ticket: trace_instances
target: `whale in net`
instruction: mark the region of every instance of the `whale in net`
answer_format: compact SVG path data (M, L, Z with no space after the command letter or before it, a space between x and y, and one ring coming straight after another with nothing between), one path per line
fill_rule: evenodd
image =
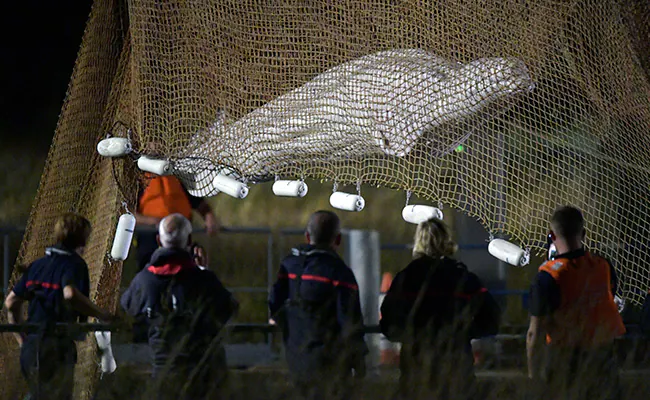
M459 136L446 141L436 141L435 133L447 124L473 116L501 100L508 100L515 95L532 91L534 84L527 66L517 58L483 58L464 63L450 61L423 49L399 49L383 51L361 57L334 67L316 76L310 81L254 110L237 121L227 123L223 114L207 129L194 136L185 157L176 160L175 173L183 180L193 195L210 196L219 192L212 186L212 179L220 172L253 182L270 180L287 166L306 160L312 163L373 157L405 157L421 143L434 144L430 152L433 157L444 154L467 139L469 133L453 133Z

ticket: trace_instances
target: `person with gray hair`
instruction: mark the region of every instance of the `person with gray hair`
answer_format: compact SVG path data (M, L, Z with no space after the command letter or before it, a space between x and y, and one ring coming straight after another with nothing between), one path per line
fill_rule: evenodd
M139 272L121 298L121 305L127 314L135 318L146 318L149 326L148 339L153 355L154 396L161 399L168 395L175 399L180 398L197 399L213 395L225 378L226 372L225 352L220 342L220 331L237 310L238 304L230 292L226 290L215 274L198 266L190 251L192 227L188 219L179 214L171 214L160 221L157 240L161 247L154 252L150 261L143 270Z

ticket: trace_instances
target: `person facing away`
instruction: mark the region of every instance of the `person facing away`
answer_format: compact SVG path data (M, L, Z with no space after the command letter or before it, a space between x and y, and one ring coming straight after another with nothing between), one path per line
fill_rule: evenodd
M556 249L556 254L541 266L531 286L530 324L527 336L527 352L529 377L533 379L544 379L547 390L553 391L556 399L561 395L574 399L589 399L616 398L618 394L618 371L614 364L613 349L614 339L626 331L614 300L616 289L616 274L611 264L604 258L591 254L585 250L582 243L586 234L583 216L579 209L569 206L562 206L555 211L551 219L551 229L549 236ZM541 356L546 353L546 360Z
M73 389L74 368L77 358L75 340L84 340L85 336L78 337L64 330L55 329L57 323L75 323L84 321L89 317L94 317L104 321L110 321L112 317L110 313L96 306L89 298L89 277L88 266L81 256L91 233L91 226L88 220L74 213L67 213L57 219L54 229L54 235L56 244L46 249L45 256L33 262L12 289L5 301L9 324L19 324L23 322L22 306L25 301L29 302L27 317L27 322L40 325L39 333L15 334L16 340L21 347L20 358L21 371L27 381L32 397L38 399L72 399Z
M340 221L335 213L327 211L317 211L310 217L305 234L308 244L292 249L292 253L282 260L276 281L270 294L269 305L271 315L282 326L286 358L293 381L302 395L309 398L343 398L349 396L354 376L363 377L365 373L364 355L368 352L364 339L363 323L357 282L352 271L338 255L336 251L341 242Z
M471 396L475 388L471 339L497 334L500 318L500 308L476 275L468 271L465 265L451 258L457 249L449 230L442 220L434 218L419 224L414 237L413 260L395 276L381 306L380 330L389 340L402 343L400 358L400 380L398 397L407 398L442 398L465 399Z
M152 256L149 264L137 274L121 298L121 305L128 315L137 318L143 316L147 318L149 327L148 340L153 356L154 395L159 397L199 399L209 395L219 388L225 378L226 370L225 353L220 340L220 331L238 309L238 303L213 272L199 267L190 251L192 226L188 219L179 214L172 214L161 220L157 239L161 246Z
M135 214L137 226L155 228L165 216L175 213L179 213L189 220L192 221L192 211L195 210L203 217L208 235L214 235L220 230L220 224L211 207L204 199L190 195L179 179L172 175L164 176L149 174L146 187L139 192L137 210ZM150 260L152 254L158 247L155 231L137 232L136 238L137 246L137 261L139 270L145 267Z

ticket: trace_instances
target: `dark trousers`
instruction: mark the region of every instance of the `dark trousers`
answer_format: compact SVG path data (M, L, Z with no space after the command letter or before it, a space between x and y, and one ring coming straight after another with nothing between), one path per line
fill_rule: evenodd
M573 349L561 349L552 347L548 348L544 387L539 394L544 398L564 399L579 400L616 400L620 398L620 391L619 372L614 355L613 344L601 348L589 350Z
M224 388L227 377L227 368L224 348L220 348L214 351L201 363L203 353L186 359L182 357L174 360L173 366L161 365L154 365L152 379L152 385L149 398L160 400L175 400L179 399L188 400L196 400L217 398Z
M311 379L294 379L293 382L297 392L298 398L306 400L347 400L352 399L354 384L352 375L324 373L322 374L317 374Z
M475 398L477 386L473 366L473 359L471 353L461 348L453 349L446 349L441 346L425 346L417 344L403 344L400 356L400 372L399 389L395 399L443 399L466 400Z
M39 340L39 336L33 335L26 339L21 349L20 359L21 371L27 381L32 399L37 400L72 400L74 385L74 368L77 358L76 347L72 339L46 338Z

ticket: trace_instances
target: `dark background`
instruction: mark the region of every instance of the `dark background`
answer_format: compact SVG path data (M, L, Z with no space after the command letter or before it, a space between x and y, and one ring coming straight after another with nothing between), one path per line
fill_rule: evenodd
M2 88L0 98L0 142L5 150L9 147L24 150L28 149L31 154L45 157L53 135L75 61L91 6L91 0L22 0L4 2L2 17L4 34L0 62L2 66Z

